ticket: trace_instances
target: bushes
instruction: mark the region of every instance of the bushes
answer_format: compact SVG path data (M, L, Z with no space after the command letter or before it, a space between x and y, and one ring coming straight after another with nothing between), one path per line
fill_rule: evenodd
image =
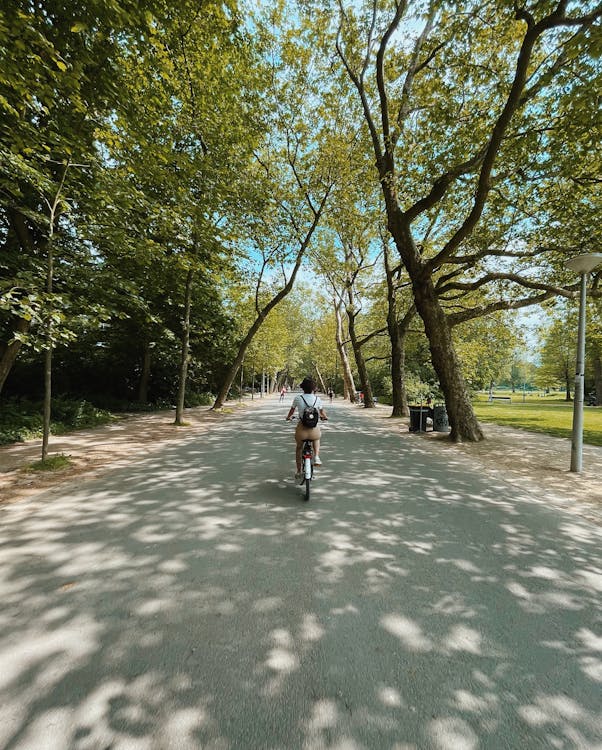
M185 407L190 408L200 406L208 406L213 404L216 398L213 394L208 392L202 393L190 393L186 394L185 401Z
M0 413L0 445L23 441L41 437L43 429L43 404L25 399L13 399L3 401ZM53 400L51 418L51 434L61 434L76 429L82 429L108 423L115 419L114 415L105 410L99 409L89 402L84 400L72 400L63 397Z
M38 404L36 410L31 402L13 400L3 402L0 412L0 445L23 441L41 436L43 424L42 405Z

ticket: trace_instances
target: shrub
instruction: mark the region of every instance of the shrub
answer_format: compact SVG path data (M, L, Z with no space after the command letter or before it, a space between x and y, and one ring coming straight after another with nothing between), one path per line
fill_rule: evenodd
M188 408L199 406L205 406L212 405L214 402L216 397L212 394L208 392L200 393L193 393L186 394L185 402L185 406Z
M0 444L8 444L41 437L43 430L43 404L25 399L13 399L2 402L0 413ZM114 415L105 410L99 409L89 402L81 399L76 400L65 397L58 397L52 401L51 422L51 434L62 434L73 429L83 429L107 423L115 419Z

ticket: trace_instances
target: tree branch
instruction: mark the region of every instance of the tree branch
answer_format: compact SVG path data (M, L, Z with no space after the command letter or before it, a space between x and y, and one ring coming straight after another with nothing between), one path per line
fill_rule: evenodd
M377 130L376 129L364 87L363 79L356 74L349 63L342 49L340 42L341 25L339 25L335 45L337 53L343 64L360 97L361 104L368 127L373 145L377 162L380 166L382 162L382 150Z
M536 41L547 30L564 25L588 25L602 13L602 5L595 11L579 20L567 18L564 14L567 1L561 0L554 11L536 24L530 14L516 6L516 18L527 22L527 31L523 39L517 60L514 77L504 106L493 128L483 157L472 208L462 224L438 254L428 261L427 265L430 271L445 261L471 232L480 218L491 186L491 177L493 166L505 134L514 115L521 105L521 99Z
M376 58L376 69L377 87L380 101L382 129L386 153L391 153L392 146L391 141L389 114L389 108L384 73L384 59L388 43L390 39L398 27L405 12L407 5L407 0L398 0L394 17L389 25L382 38L379 47Z

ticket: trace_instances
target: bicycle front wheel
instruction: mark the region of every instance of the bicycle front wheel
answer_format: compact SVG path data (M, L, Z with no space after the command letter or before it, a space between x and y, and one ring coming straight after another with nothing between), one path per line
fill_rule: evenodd
M310 486L311 480L307 478L305 480L305 498L304 496L305 501L309 501L310 497Z

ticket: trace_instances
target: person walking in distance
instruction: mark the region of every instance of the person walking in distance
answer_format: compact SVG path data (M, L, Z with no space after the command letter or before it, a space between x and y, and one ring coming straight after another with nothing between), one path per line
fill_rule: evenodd
M311 440L313 444L314 456L314 465L318 466L322 464L320 456L320 445L321 431L317 419L309 417L310 412L319 415L319 420L324 421L328 420L320 398L315 393L317 384L311 378L307 377L299 384L304 393L296 395L285 420L290 421L297 409L299 416L299 420L295 430L296 452L296 479L300 479L301 473L302 455L302 448L304 440Z

